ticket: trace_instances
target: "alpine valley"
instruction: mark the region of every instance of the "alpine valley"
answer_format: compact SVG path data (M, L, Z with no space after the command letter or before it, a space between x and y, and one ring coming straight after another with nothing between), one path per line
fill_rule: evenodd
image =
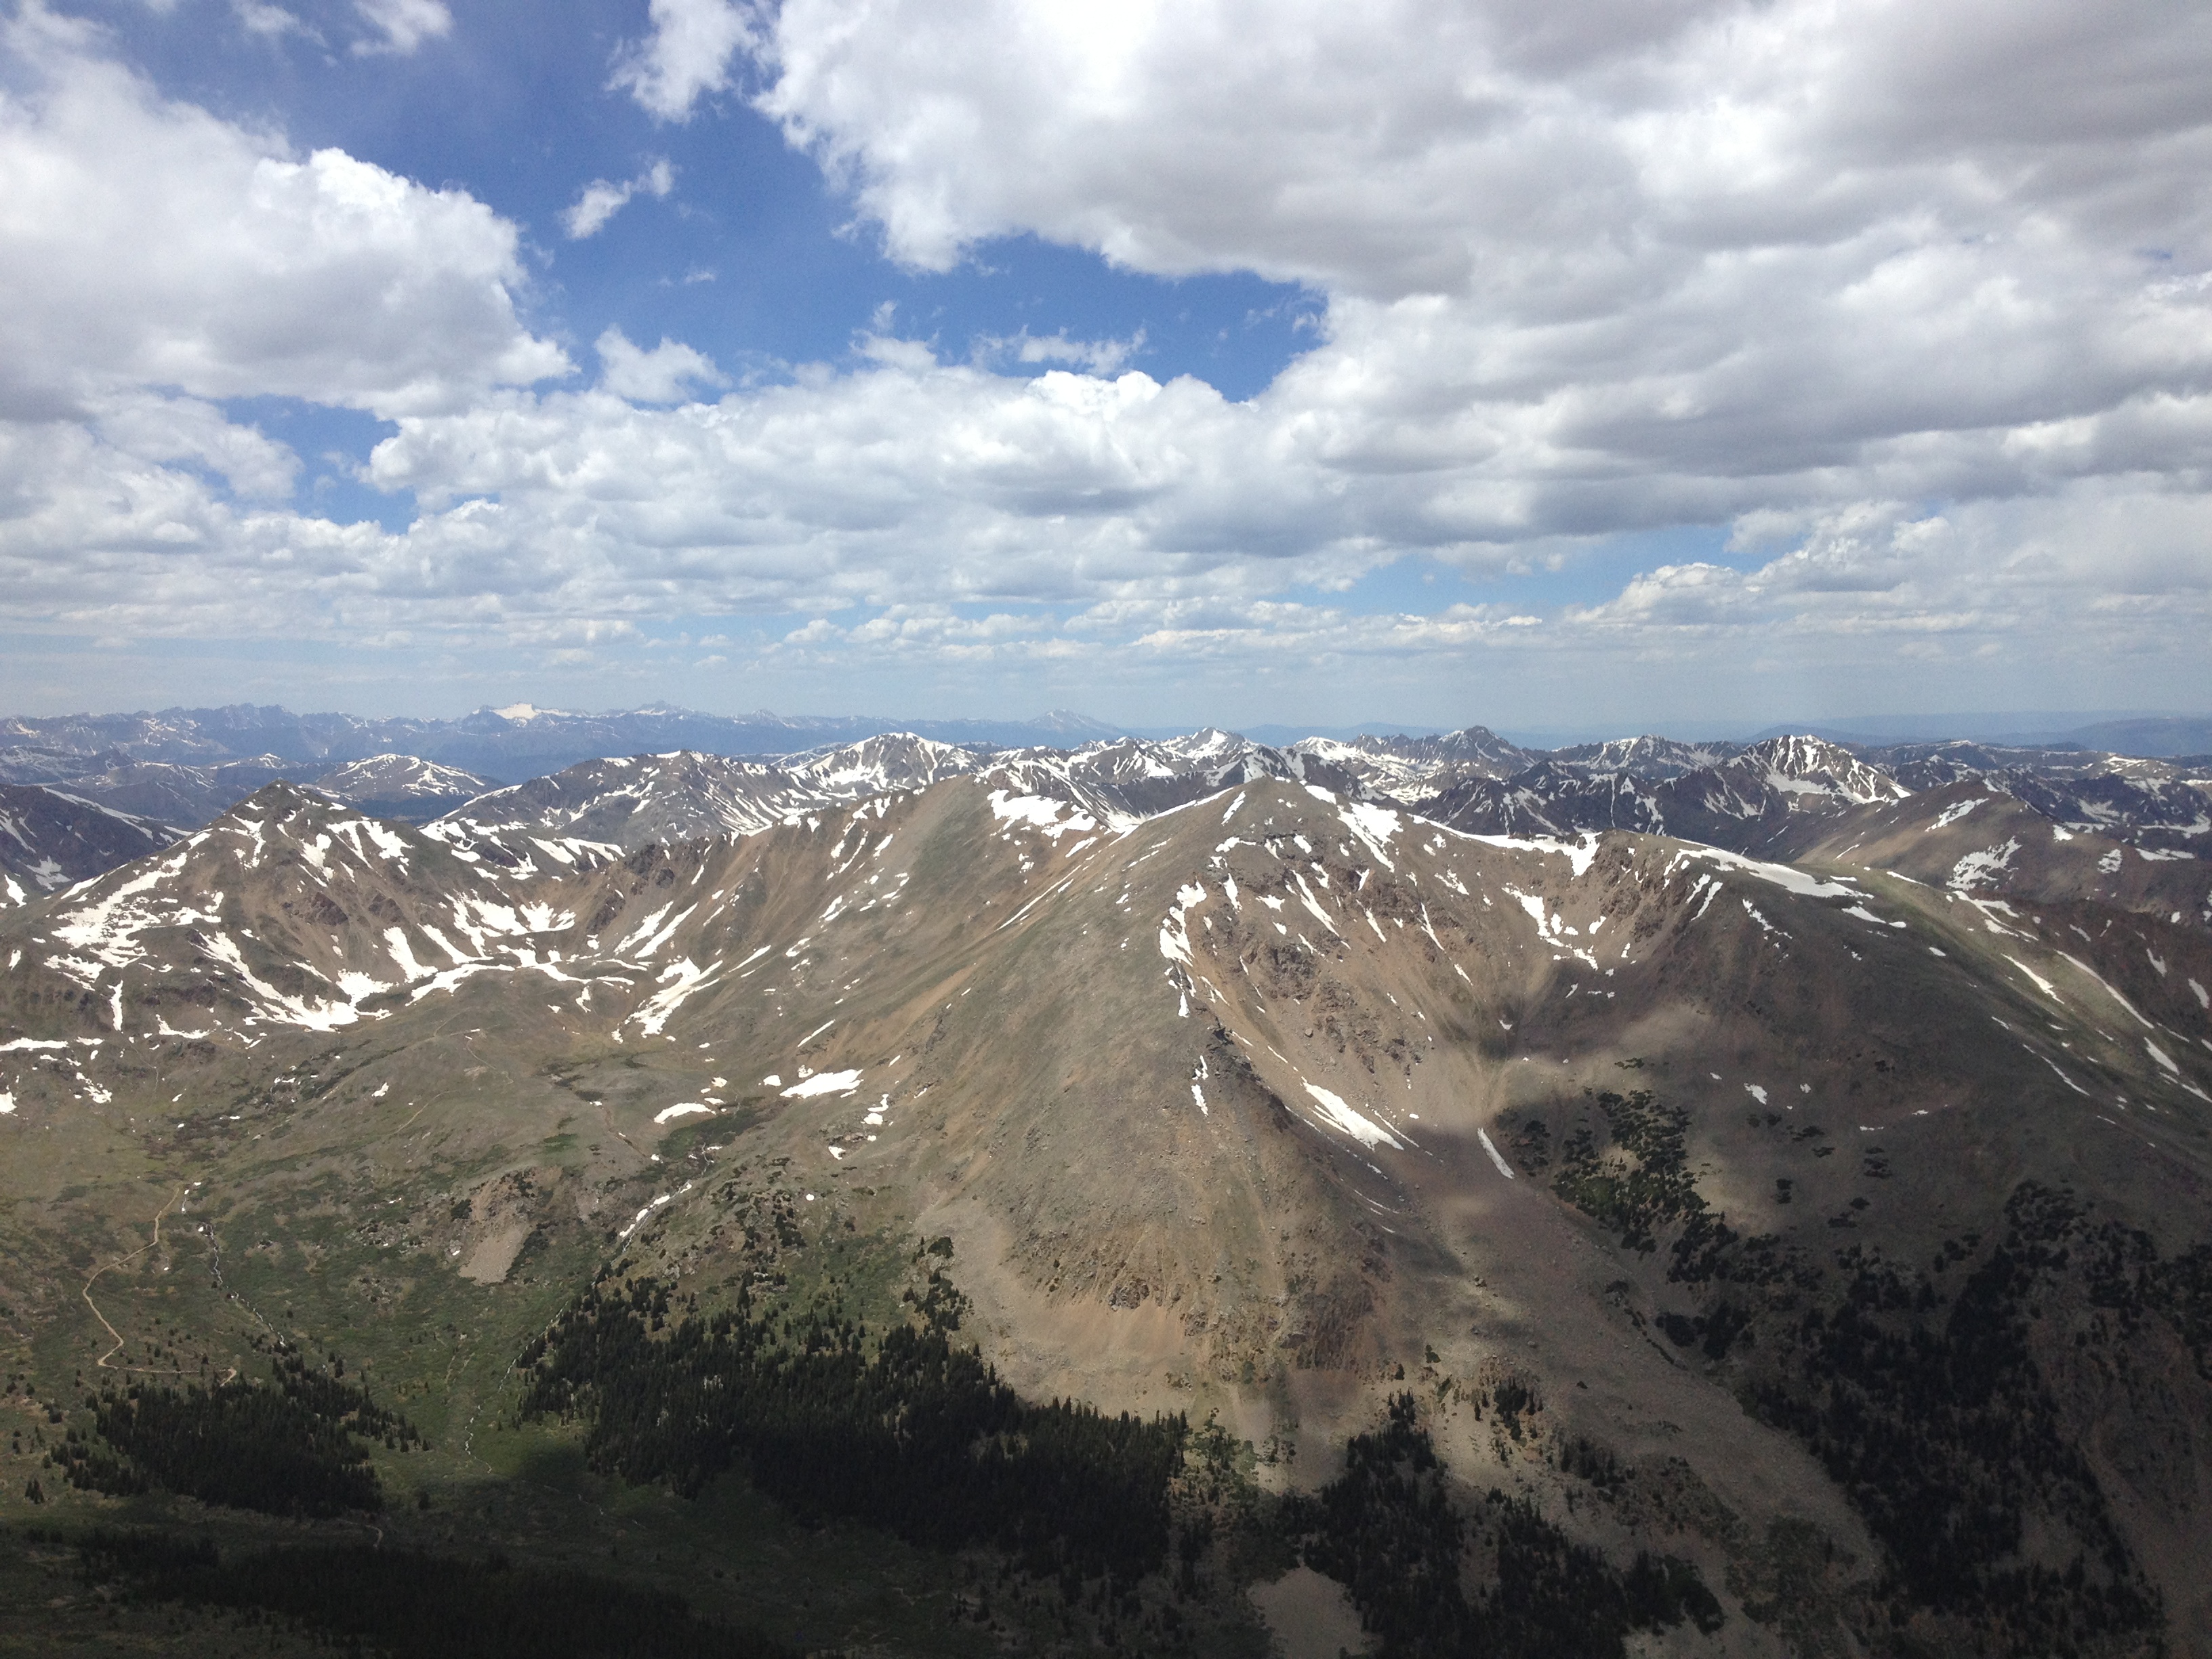
M1261 744L1224 732L1144 738L1063 715L985 728L516 708L440 725L227 710L4 724L0 796L0 1365L7 1376L0 1653L861 1654L2138 1656L2212 1654L2212 760L2053 745L1633 740L1538 751L1484 731Z

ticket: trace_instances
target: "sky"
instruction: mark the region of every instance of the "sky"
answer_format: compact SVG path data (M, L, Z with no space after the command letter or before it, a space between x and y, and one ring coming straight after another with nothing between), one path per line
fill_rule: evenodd
M0 0L0 711L33 714L239 702L425 716L496 704L1008 717L1064 707L1123 725L1401 722L1555 732L1709 730L1937 709L2212 712L2212 26L2173 0Z

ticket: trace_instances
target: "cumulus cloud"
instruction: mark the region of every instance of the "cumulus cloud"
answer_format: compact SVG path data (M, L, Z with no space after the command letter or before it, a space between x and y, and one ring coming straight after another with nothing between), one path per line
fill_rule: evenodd
M1328 434L1323 449L1342 468L1455 478L1407 522L1412 545L1632 529L1857 499L1996 497L2048 488L2055 478L2191 465L2212 356L2212 37L2159 0L2084 9L2057 0L1837 8L1815 0L1557 7L1407 0L1352 10L1313 0L1231 0L1164 8L1057 6L1011 0L951 9L917 0L787 0L753 51L770 79L757 102L850 188L896 259L939 270L991 236L1031 232L1156 274L1245 270L1315 286L1328 297L1323 341L1270 392L1273 406Z
M656 158L636 178L618 183L598 179L586 185L577 199L562 216L563 227L569 240L585 240L595 234L640 191L664 199L673 189L674 168L665 158Z
M2212 625L2212 503L2203 496L2095 481L2039 497L1963 503L1936 514L1898 502L1863 502L1813 515L1796 526L1790 549L1748 568L1705 562L1663 566L1636 576L1610 601L1568 610L1559 620L1561 636L1644 650L1683 651L1729 642L1773 641L1815 663L2006 652L2051 665L2129 662L2155 684L2201 653Z
M183 458L252 465L257 458L238 455L212 421L193 430L190 416L164 420L157 410L151 420L106 422L0 422L0 484L12 507L0 527L0 589L8 615L21 620L73 623L106 633L276 635L305 626L328 638L367 616L349 600L372 596L379 556L391 552L392 539L374 526L340 526L276 507L246 507L228 499L203 470L173 465ZM271 473L283 470L283 456L273 453L258 459Z
M1304 284L1325 301L1313 348L1249 400L1135 370L1144 343L1016 333L951 364L879 317L848 362L689 403L726 379L691 346L601 333L596 388L546 392L568 362L519 320L515 229L481 204L169 104L95 54L81 27L26 10L8 39L39 76L0 115L0 421L11 417L0 482L22 510L0 524L0 611L95 627L546 629L729 613L812 619L774 648L829 661L1451 661L1545 652L1589 665L1773 645L1807 662L2005 649L2049 662L2156 659L2185 680L2211 628L2212 36L2153 0L1868 4L1391 0L1356 12L1310 0L1222 0L1172 8L787 0L772 15L720 0L653 0L651 33L616 65L616 84L665 121L757 73L759 103L846 188L898 261L943 270L994 235L1034 233L1160 275L1243 270ZM1625 573L1611 599L1572 607L1443 604L1425 617L1287 600L1420 554L1480 575L1680 525L1733 526L1725 551ZM285 392L392 418L368 477L422 507L406 532L327 525L280 504L297 460L214 405L247 392ZM587 185L562 222L581 238L671 172Z
M0 417L76 413L125 386L166 386L203 399L277 393L386 414L460 405L492 386L531 383L568 372L565 354L522 325L514 296L525 284L514 226L460 190L430 190L330 148L299 158L277 135L251 131L192 106L166 100L130 71L94 54L96 38L85 26L27 6L0 29L0 46L18 74L0 114Z
M1249 269L1373 298L1461 291L1563 317L1692 269L1716 251L1836 241L1871 223L1925 214L1958 227L2017 222L2027 207L2136 217L2172 232L2177 208L2201 230L2202 196L2186 171L2201 150L2212 48L2187 16L2153 0L2086 10L2056 0L1838 8L1808 0L1758 6L1727 0L1580 6L1571 22L1521 0L1395 0L1352 10L1316 0L1220 0L1181 7L1098 7L997 0L952 9L919 0L787 0L753 50L774 77L759 103L852 182L899 258L941 269L978 239L1027 229L1158 272Z
M201 400L137 393L116 398L100 411L94 425L100 436L119 452L155 465L188 463L223 478L234 495L278 501L290 497L301 462L290 448L253 428L232 422L216 406Z
M1230 580L1232 568L1264 562L1269 581L1340 567L1346 512L1267 453L1272 434L1260 416L1192 379L1162 385L1137 372L1110 381L1054 369L1030 380L935 361L926 345L878 337L865 343L873 366L842 375L813 373L708 404L644 411L599 393L507 398L456 416L408 418L372 455L371 478L436 507L463 496L495 496L520 537L547 536L555 522L587 530L593 563L631 558L640 576L677 550L696 598L739 611L829 603L895 604L933 597L1061 599L1097 592L1104 584ZM654 356L672 368L687 365L684 348L663 345ZM611 339L610 369L637 348Z
M711 360L689 345L664 337L658 347L647 351L632 343L618 327L609 327L594 345L602 363L601 387L617 397L642 403L672 403L682 400L695 386L719 386L727 382Z
M1877 661L1907 649L1966 652L2000 641L2054 659L2194 663L2212 620L2211 515L2197 495L2089 478L2014 500L1929 511L1887 501L1743 519L1729 562L1667 566L1634 577L1613 600L1537 618L1526 605L1473 605L1380 617L1275 598L1290 588L1332 586L1389 560L1461 509L1455 475L1409 476L1333 459L1330 431L1185 379L1163 384L1133 371L1110 381L1057 369L1025 380L937 361L913 342L876 341L873 367L662 408L714 378L712 363L678 342L644 350L612 329L600 340L601 388L546 395L508 391L453 412L404 416L371 458L368 481L420 502L420 517L400 533L224 501L214 479L276 495L292 461L279 445L225 428L210 410L159 405L118 411L94 428L49 422L17 444L0 484L21 511L0 527L0 611L125 633L169 629L331 635L398 629L526 637L532 630L708 615L850 617L777 648L816 661L1155 663L1467 661L1538 647L1598 666L1787 636L1801 661Z
M628 92L641 107L662 121L687 121L701 96L729 88L732 61L740 52L756 49L757 34L750 11L732 0L651 0L651 32L646 40L626 49L618 61L610 86Z
M645 349L611 328L600 338L601 388L586 393L503 393L456 412L404 416L370 459L369 482L421 502L423 516L341 584L392 615L466 592L476 616L658 617L834 611L950 604L1077 610L1126 636L1203 654L1210 639L1290 629L1293 611L1266 610L1286 588L1334 586L1455 529L1468 510L1463 480L1449 471L1410 475L1334 453L1334 432L1258 401L1233 404L1197 380L1103 379L1054 369L1030 380L937 361L913 342L877 341L873 367L681 404L689 389L720 382L713 362L678 341ZM2196 495L2089 478L2014 499L1929 512L1889 500L1743 518L1729 562L1666 567L1637 578L1612 602L1561 615L1547 636L1565 642L1776 627L1869 632L1992 629L2175 645L2206 619L2212 572L2201 553L2212 518ZM102 426L108 471L181 457L274 487L287 463L281 451L222 444L169 412ZM11 532L19 540L143 543L143 526L115 512L103 487L64 499L30 470L21 498L51 501ZM184 511L198 546L246 535L245 520ZM1514 544L1469 544L1453 556L1503 568ZM324 599L304 585L295 613L309 617ZM2094 590L2108 608L2084 617L2079 599Z

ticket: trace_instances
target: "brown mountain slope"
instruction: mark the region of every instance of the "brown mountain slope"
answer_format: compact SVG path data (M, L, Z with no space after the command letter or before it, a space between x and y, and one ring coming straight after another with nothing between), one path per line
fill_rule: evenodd
M191 1302L196 1338L228 1354L280 1300L402 1378L453 1437L505 1410L501 1366L603 1258L714 1304L747 1285L770 1295L839 1239L945 1237L976 1335L1018 1387L1141 1410L1218 1411L1279 1485L1316 1485L1392 1393L1414 1388L1457 1480L1521 1494L1617 1561L1655 1547L1697 1561L1730 1611L1727 1651L2023 1652L2051 1637L2115 1653L2203 1629L2204 1357L2180 1264L2207 1236L2212 1034L2196 1000L2141 1003L2051 925L1873 869L1806 871L1626 833L1569 843L1478 838L1313 787L1259 781L1116 830L1064 804L957 780L735 839L684 842L561 878L504 878L424 836L275 787L185 844L4 923L10 1340L43 1376L92 1364L110 1339L80 1311L82 1275L143 1240L147 1194L183 1187L248 1302ZM2205 974L2174 942L2160 983ZM475 1344L416 1346L444 1318Z
M1891 805L1869 807L1805 836L1790 854L1808 867L1877 872L1922 884L1948 907L1959 907L1991 941L2034 939L2049 950L2045 970L2030 975L2027 963L2008 963L2002 969L2045 997L2080 999L2082 1014L2119 1024L2160 1044L2189 1046L2212 1000L2212 866L2192 856L2132 845L2056 826L2009 794L1983 783L1967 781Z

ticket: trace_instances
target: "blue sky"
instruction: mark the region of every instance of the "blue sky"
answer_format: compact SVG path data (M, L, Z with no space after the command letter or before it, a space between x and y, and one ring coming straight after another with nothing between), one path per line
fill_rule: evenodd
M1300 0L1157 9L1006 0L625 0L558 9L440 0L15 0L0 46L0 706L22 712L240 700L420 714L505 702L988 715L1067 706L1130 725L1395 720L1566 732L1710 730L1916 709L2212 708L2212 520L2203 492L2212 426L2212 68L2203 32L2159 4L1876 6L1848 21L1808 1L1555 9L1402 0L1358 15Z

